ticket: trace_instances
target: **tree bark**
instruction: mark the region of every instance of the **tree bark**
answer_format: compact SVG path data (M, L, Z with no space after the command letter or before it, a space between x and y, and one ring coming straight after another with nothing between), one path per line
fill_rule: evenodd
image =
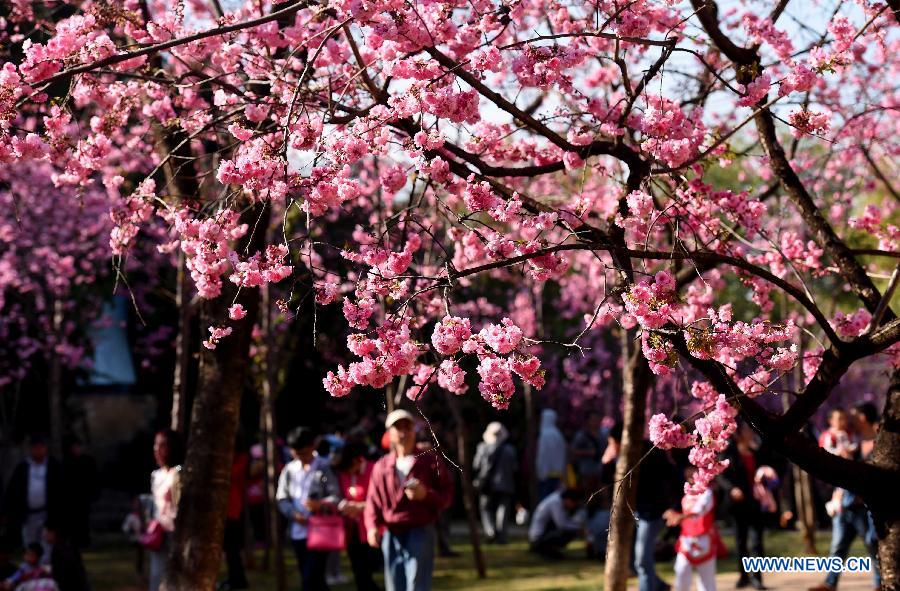
M277 467L276 429L274 409L274 378L271 353L272 336L270 332L271 324L271 304L268 285L262 288L261 323L262 332L268 340L262 358L262 403L261 416L265 463L265 472L267 529L266 568L268 568L270 555L274 553L276 582L276 591L286 590L286 577L282 544L283 540L283 533L276 500L278 474Z
M881 494L865 498L871 511L878 536L878 561L882 579L882 589L889 591L900 591L900 506L896 499L896 488L889 486L880 487ZM900 473L900 369L894 369L892 376L891 383L887 393L880 426L876 439L871 463L879 467Z
M534 393L531 385L526 383L523 387L524 391L526 410L526 458L529 458L530 462L528 473L527 492L528 494L529 510L532 514L538 503L538 485L536 471L535 460L537 452L537 425L536 406L534 398Z
M470 538L477 574L480 579L486 578L487 574L485 561L481 545L481 540L478 527L478 513L474 488L471 479L471 458L467 451L467 428L459 406L459 402L453 394L446 394L446 398L456 425L457 449L458 462L461 468L461 485Z
M63 450L63 379L62 360L60 354L54 349L50 357L49 394L50 434L50 452L58 458L62 458ZM63 313L61 300L57 298L53 302L53 310L52 323L54 338L54 345L58 345L62 340Z
M191 349L190 343L191 333L190 325L191 309L190 285L187 276L184 253L179 251L176 284L176 292L175 303L179 315L178 330L175 341L175 364L173 384L173 393L170 428L174 431L183 434L186 426L187 404L187 386Z
M650 379L649 367L643 356L634 330L623 330L620 338L623 358L623 430L621 444L616 466L605 569L605 580L604 589L608 591L626 591L629 574L635 525L633 513L639 475L639 464L643 451L643 445L647 396Z
M795 503L797 510L797 520L804 544L805 552L811 555L819 555L815 543L816 523L814 506L811 493L811 482L808 473L794 464L791 468L793 472Z
M221 340L215 350L204 350L201 355L197 393L193 404L186 458L181 473L181 491L167 571L162 587L164 591L211 591L215 588L222 550L225 515L229 491L234 438L237 430L241 400L249 367L249 351L252 327L258 315L259 291L252 289L242 289L236 300L247 310L247 317L232 325L233 333ZM227 284L220 299L202 303L201 318L203 327L226 324L225 303L236 291ZM269 208L263 203L246 210L242 218L250 227L267 228L269 219ZM264 231L259 230L239 245L238 251L243 253L246 242L250 242L250 252L259 251L263 241Z

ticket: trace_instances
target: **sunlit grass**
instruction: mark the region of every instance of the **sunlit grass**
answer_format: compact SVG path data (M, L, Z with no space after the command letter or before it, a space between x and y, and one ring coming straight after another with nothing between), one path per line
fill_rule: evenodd
M603 564L599 560L587 560L583 543L574 543L566 550L566 559L557 561L544 560L528 552L527 544L519 533L507 546L484 546L489 578L478 580L475 570L470 546L464 536L454 540L454 548L462 554L455 558L437 558L433 589L440 590L504 591L597 590L602 586ZM94 591L130 591L144 588L134 571L134 549L115 535L98 536L96 546L85 553L85 561ZM771 556L789 556L802 554L803 548L798 532L778 531L766 535L766 553ZM275 588L274 571L248 571L251 589L269 590ZM286 549L285 556L289 591L296 591L300 589L299 576L290 551ZM736 558L730 556L719 562L718 571L722 573L736 571ZM818 533L817 544L820 553L827 553L830 532ZM663 562L658 565L661 576L669 582L672 578L672 562ZM355 588L352 583L331 587L335 591L349 591ZM857 540L851 554L864 555L862 543ZM342 571L347 577L353 577L347 561L343 556ZM725 534L726 545L733 551L733 536ZM257 563L261 563L261 552L257 552Z

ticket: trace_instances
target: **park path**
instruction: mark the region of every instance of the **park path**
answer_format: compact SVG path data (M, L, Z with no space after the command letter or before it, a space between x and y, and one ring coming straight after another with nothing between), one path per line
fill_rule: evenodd
M823 582L825 573L765 573L764 578L765 585L773 591L804 591ZM871 573L844 573L840 580L839 591L870 591L874 588ZM717 591L730 591L734 589L738 577L738 573L726 573L717 575ZM636 584L629 586L629 589L637 590Z

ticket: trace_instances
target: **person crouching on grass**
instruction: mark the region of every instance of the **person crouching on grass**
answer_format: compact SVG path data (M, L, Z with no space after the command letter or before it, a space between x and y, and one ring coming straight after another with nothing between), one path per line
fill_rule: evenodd
M528 532L529 546L530 551L549 559L559 559L563 557L563 549L572 541L584 532L586 513L583 507L584 496L581 490L572 488L561 491L555 491L540 502L535 510Z
M391 452L377 461L372 472L364 512L364 519L369 545L375 548L381 547L384 557L386 591L430 591L434 564L435 524L443 511L449 507L453 498L453 481L448 468L434 449L416 454L415 424L413 416L405 410L395 410L387 416L384 427L388 430Z
M689 591L694 573L698 576L697 591L716 591L716 559L721 542L715 525L714 498L710 487L704 492L698 495L688 494L683 495L681 512L671 510L666 512L666 521L669 526L680 525L681 529L680 535L676 544L677 554L674 566L675 578L674 591ZM691 466L686 471L686 480L691 483L696 469Z

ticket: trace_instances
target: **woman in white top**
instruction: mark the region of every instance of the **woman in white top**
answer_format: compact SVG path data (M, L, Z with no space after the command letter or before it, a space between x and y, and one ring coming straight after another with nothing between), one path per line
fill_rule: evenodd
M150 591L158 591L165 574L169 547L174 526L180 489L180 476L182 449L180 438L176 432L166 429L158 432L155 437L153 452L158 468L151 473L151 492L153 500L151 522L156 521L162 530L162 545L156 549L149 549L150 565Z

